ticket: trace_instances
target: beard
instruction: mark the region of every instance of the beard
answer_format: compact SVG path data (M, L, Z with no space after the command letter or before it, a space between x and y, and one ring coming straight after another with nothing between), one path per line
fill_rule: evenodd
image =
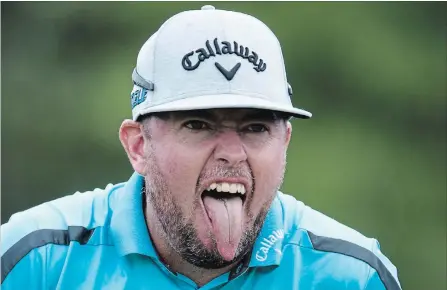
M217 269L225 267L239 261L246 255L250 253L252 248L263 225L264 221L275 195L274 193L264 204L264 205L256 217L248 209L246 221L244 225L243 235L237 248L234 259L230 261L226 261L220 254L217 249L217 244L214 237L209 233L212 242L210 247L206 247L199 237L194 222L193 214L201 205L202 200L200 195L194 196L193 205L190 212L183 212L170 189L158 165L156 158L152 152L147 158L145 185L145 190L144 194L146 203L150 203L155 212L164 239L172 250L176 252L185 261L199 268L212 269ZM208 177L227 177L244 176L252 178L251 172L248 168L242 169L231 169L219 167L200 175L197 185L200 184L200 179ZM245 201L247 204L246 208L250 208L253 196L251 193ZM276 190L278 189L282 181L282 176L281 181Z

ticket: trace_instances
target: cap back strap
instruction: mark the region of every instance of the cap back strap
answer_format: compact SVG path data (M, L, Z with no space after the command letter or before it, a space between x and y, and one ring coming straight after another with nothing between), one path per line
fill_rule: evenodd
M141 76L140 76L135 68L133 71L132 75L132 79L134 84L144 88L150 91L154 91L154 83L149 81L147 81Z

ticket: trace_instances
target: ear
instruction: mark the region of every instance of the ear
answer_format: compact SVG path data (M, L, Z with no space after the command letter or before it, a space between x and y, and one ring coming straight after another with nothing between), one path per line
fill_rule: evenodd
M119 130L119 136L121 143L124 148L126 152L130 162L134 170L141 175L144 175L145 163L145 157L144 153L145 143L145 139L143 133L143 129L141 124L137 122L130 120L124 120Z
M285 144L286 148L287 148L290 142L292 133L292 125L289 120L288 122L287 120L286 125L286 135Z

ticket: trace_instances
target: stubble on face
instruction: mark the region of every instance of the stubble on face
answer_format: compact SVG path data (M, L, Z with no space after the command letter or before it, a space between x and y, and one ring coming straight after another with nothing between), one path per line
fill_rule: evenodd
M199 268L210 269L217 269L222 268L242 259L245 255L249 253L261 229L271 204L275 196L276 190L279 189L283 179L285 166L285 159L281 178L275 191L270 196L256 216L249 211L246 214L247 219L244 225L243 236L238 246L235 257L232 261L225 261L219 253L217 249L217 244L210 232L210 237L212 241L211 247L206 245L200 240L195 225L194 213L200 208L202 202L200 193L195 195L192 207L189 212L183 212L176 199L160 169L159 163L156 157L155 148L151 144L146 148L145 195L146 203L150 203L155 212L157 223L161 228L158 232L162 234L162 237L172 250L176 252L183 260ZM215 167L204 171L200 175L197 185L208 178L242 176L253 179L250 169L246 168L231 169L216 165ZM246 201L248 209L252 201L253 195L249 196Z
M169 244L170 248L182 257L187 262L199 268L216 269L227 266L241 259L244 255L248 253L260 231L271 202L270 200L261 211L256 218L250 213L247 214L249 219L245 225L245 232L238 247L235 257L233 261L225 261L218 252L216 242L212 236L209 237L213 240L211 248L207 248L199 238L194 225L193 214L200 206L201 196L196 196L190 213L183 213L181 208L177 203L158 167L156 159L153 154L148 154L145 185L145 194L146 202L151 204L157 216L158 222L162 229L163 239ZM247 200L248 204L252 200Z

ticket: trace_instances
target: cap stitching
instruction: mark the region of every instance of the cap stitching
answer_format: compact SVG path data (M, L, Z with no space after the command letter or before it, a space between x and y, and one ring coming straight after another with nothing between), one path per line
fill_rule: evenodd
M225 27L225 22L224 25L221 26L221 30L225 40L226 38L227 40L226 30L222 27ZM225 18L223 18L223 14L221 13L218 14L222 22L224 22ZM231 81L228 81L228 88L230 92L232 88L231 84Z
M284 59L283 55L282 48L281 44L278 38L270 28L262 21L251 15L248 15L251 17L256 21L263 25L271 34L274 38L276 42L280 49L279 51L283 65L283 69L284 85L287 92L288 89L288 85L287 76L286 72Z
M158 39L163 30L165 30L169 23L170 23L176 18L185 13L190 12L188 11L184 11L174 15L165 21L161 26L156 33L157 33L156 38L154 41L153 58L152 74L154 79L153 81L155 84L156 86L156 81L157 79L156 74L157 70L155 69L156 63L155 58L156 52L158 48ZM153 95L155 96L157 91L156 88Z

